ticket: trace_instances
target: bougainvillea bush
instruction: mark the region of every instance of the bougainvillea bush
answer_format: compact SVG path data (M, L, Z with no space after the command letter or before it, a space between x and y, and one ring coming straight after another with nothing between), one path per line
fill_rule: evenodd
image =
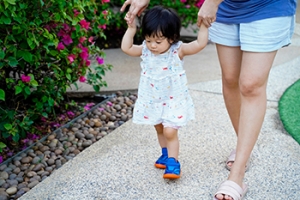
M121 38L127 27L124 17L125 13L119 12L124 0L69 0L65 1L55 0L0 0L0 154L0 163L8 157L12 156L14 152L26 147L35 140L48 133L50 128L56 128L60 125L56 121L66 121L76 116L71 110L77 107L76 102L65 103L65 96L67 89L72 85L77 86L77 81L85 82L93 86L96 92L107 84L104 80L105 72L111 69L111 65L105 63L105 54L101 49L111 47L107 39ZM182 25L185 27L196 22L198 10L204 0L151 0L148 8L158 5L163 5L175 9L182 18ZM102 45L98 45L100 40Z
M79 81L93 85L96 92L107 84L103 79L105 72L113 67L103 62L106 54L93 43L98 38L106 39L103 31L108 25L112 15L109 9L108 0L69 0L65 1L51 0L0 0L0 7L0 150L12 148L12 145L29 136L43 134L43 130L36 126L37 122L47 121L51 116L56 118L55 111L63 100L68 87ZM91 58L95 59L93 63Z
M124 13L119 12L120 7L122 6L124 1L116 0L110 0L109 4L112 11L114 11L114 17L110 20L110 24L104 31L105 35L107 36L108 40L97 40L97 44L103 48L120 48L121 39L123 35L127 28L127 24L124 20ZM157 5L162 5L167 7L172 8L176 11L181 18L182 22L182 26L186 28L187 27L192 24L195 24L197 20L197 16L199 9L203 5L204 0L150 0L149 6L146 8L149 9ZM141 37L141 33L138 31L134 39L136 40L133 42L138 43L142 42L143 38ZM141 23L142 18L143 14L137 19ZM128 9L129 5L125 11L125 14Z

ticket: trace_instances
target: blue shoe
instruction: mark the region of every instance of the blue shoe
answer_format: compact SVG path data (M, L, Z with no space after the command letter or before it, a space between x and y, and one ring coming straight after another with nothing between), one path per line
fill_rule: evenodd
M155 163L155 167L161 169L165 169L166 167L166 163L168 159L168 156L162 155L161 155Z
M163 176L163 178L168 179L176 179L180 178L181 171L180 166L180 165L179 161L176 161L176 159L171 157L172 158L168 158L166 164L166 168L165 172Z

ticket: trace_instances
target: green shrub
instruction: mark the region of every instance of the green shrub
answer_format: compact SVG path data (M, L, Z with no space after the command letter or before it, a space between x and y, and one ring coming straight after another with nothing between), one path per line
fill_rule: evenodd
M105 35L107 36L108 40L97 40L97 44L102 48L119 48L121 43L121 39L123 36L127 28L127 24L124 19L124 16L129 7L129 5L124 13L122 13L119 11L122 5L123 5L123 1L115 0L110 0L109 5L114 17L110 21L110 25L104 31ZM197 15L200 7L205 0L150 0L150 3L147 9L151 8L157 5L162 5L174 9L182 19L182 26L185 27L189 26L191 24L195 24L197 20ZM135 36L135 43L141 43L143 39L139 31ZM142 17L138 18L140 24Z
M38 129L32 125L43 117L47 118L51 115L55 115L55 106L59 105L64 98L67 88L79 81L93 85L95 91L99 91L101 87L106 86L106 82L102 79L105 75L105 71L112 67L108 64L104 64L105 53L94 44L96 37L105 39L103 29L108 25L112 15L108 8L107 1L85 0L75 0L63 1L51 0L47 1L39 0L2 0L0 3L0 134L0 151L11 142L18 142L20 138L24 138L28 132L33 133L39 133ZM91 56L95 57L97 62L91 62Z
M69 0L65 1L55 0L1 0L0 5L0 153L4 147L9 149L22 139L30 137L35 139L37 134L45 134L45 130L39 128L37 124L51 118L55 119L55 112L63 101L68 87L74 84L77 88L77 81L85 82L93 86L96 92L107 85L103 79L106 71L111 69L111 65L104 63L105 54L101 48L110 48L112 44L107 43L111 38L120 40L127 27L124 17L125 13L119 11L124 1L114 0ZM182 19L182 25L185 27L196 22L199 4L203 0L151 0L148 9L158 4L174 8ZM95 58L95 62L91 62L91 57ZM140 38L139 33L136 38ZM118 43L115 47L119 47Z

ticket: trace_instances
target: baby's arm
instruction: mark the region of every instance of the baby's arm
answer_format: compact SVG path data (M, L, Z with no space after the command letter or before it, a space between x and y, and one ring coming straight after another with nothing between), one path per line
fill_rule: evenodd
M142 45L134 45L133 42L134 36L137 30L135 22L131 23L133 24L128 24L128 26L127 30L124 35L122 40L121 47L122 51L127 54L131 56L141 56L142 52ZM125 18L126 20L126 17Z
M179 49L179 56L182 60L184 56L189 55L195 54L202 50L207 44L208 40L208 28L202 23L199 29L197 37L197 40L195 40L189 43L183 43Z

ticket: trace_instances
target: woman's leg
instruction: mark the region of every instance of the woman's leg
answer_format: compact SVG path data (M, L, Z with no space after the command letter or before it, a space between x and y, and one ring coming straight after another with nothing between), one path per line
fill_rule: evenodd
M257 139L261 129L265 114L266 108L266 91L268 76L274 60L277 51L273 51L275 52L261 53L243 52L239 78L240 102L240 111L237 130L238 135L235 161L233 165L228 179L234 181L242 187L242 184L245 173L245 166L249 158ZM216 197L219 199L223 199L223 195L219 193ZM221 54L224 49L219 46ZM232 199L226 195L225 195L225 199ZM227 59L222 54L220 58ZM222 70L227 71L223 65ZM227 108L229 113L231 109ZM224 96L225 102L227 97ZM220 63L224 62L226 61L220 61Z
M277 50L272 52L261 53L247 52L243 52L242 66L240 75L240 79L239 84L241 96L241 108L240 115L238 132L237 149L236 158L234 164L230 173L229 179L234 181L241 186L243 179L245 171L245 167L246 163L249 158L257 139L261 129L263 122L266 110L266 94L267 82L270 70L272 66Z
M228 113L232 124L237 135L238 133L238 129L240 113L240 107L241 101L240 97L239 82L242 58L242 52L239 47L230 47L217 44L217 51L221 68L222 74L222 84L223 96Z

